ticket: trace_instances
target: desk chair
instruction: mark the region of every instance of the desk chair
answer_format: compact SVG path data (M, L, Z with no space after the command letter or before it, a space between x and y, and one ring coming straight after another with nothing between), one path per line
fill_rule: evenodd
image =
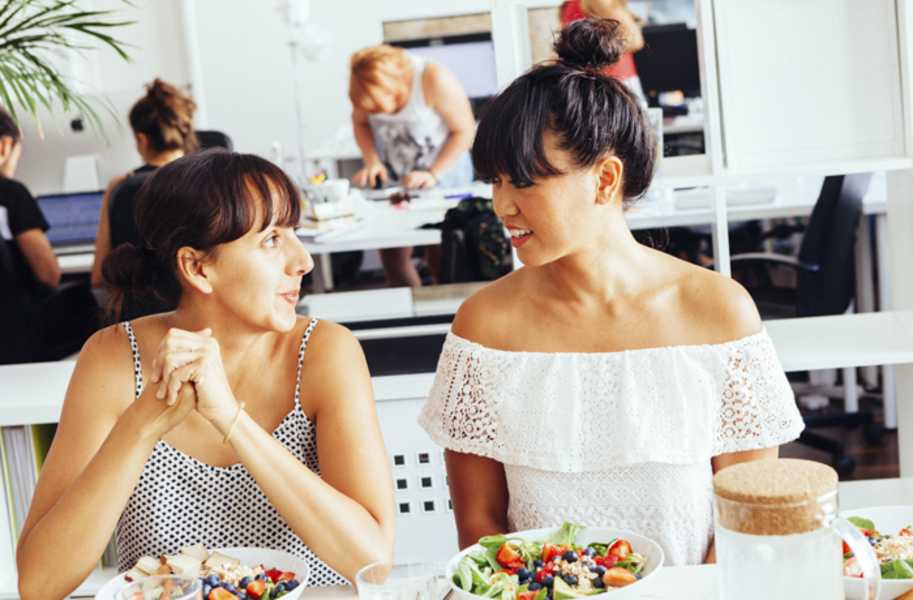
M798 257L764 253L752 253L731 256L733 276L749 290L763 318L780 318L837 315L851 310L855 291L855 272L854 251L857 227L862 211L862 202L869 185L871 173L826 177L804 233ZM873 414L866 412L846 412L834 415L805 415L806 428L798 442L831 453L838 471L843 476L849 475L855 467L854 461L846 455L843 442L831 439L808 430L815 427L846 427L865 426L865 438L872 443L880 439L883 428L873 422ZM846 368L842 370L844 398L848 407L855 406L856 368ZM770 274L778 268L791 273L794 285L779 285Z
M195 132L199 142L201 150L218 147L233 151L233 143L230 137L223 132L214 130L199 130Z

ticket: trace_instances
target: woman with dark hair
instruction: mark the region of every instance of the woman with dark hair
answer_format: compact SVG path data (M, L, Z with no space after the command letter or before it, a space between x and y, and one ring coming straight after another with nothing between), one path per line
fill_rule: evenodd
M302 279L314 264L293 231L300 214L299 192L281 169L256 156L212 150L178 159L153 174L137 198L137 224L144 246L120 245L104 264L105 279L116 292L145 290L177 305L177 310L107 327L93 336L83 349L70 382L57 433L44 466L17 549L20 594L24 600L65 597L92 571L114 532L122 571L144 555L159 556L199 542L209 547L253 546L282 549L309 561L311 585L345 584L366 563L391 558L393 542L392 479L376 416L369 373L358 342L347 329L329 322L298 318L295 311Z
M198 143L193 126L193 119L196 108L194 101L175 87L159 79L155 79L147 88L146 94L135 103L129 114L129 120L143 165L123 176L117 177L110 182L104 196L96 239L95 257L91 277L93 288L103 285L102 266L112 248L126 242L141 245L135 222L135 208L137 192L150 174L160 167L198 149ZM129 310L144 314L173 308L165 305L150 305Z
M475 169L493 184L494 208L508 230L524 267L482 289L461 305L443 349L434 386L419 420L433 439L445 447L448 476L461 547L475 542L481 535L560 524L563 520L628 529L658 540L670 565L712 561L712 473L732 463L777 456L778 445L795 438L803 427L788 383L750 297L735 281L637 243L625 221L624 208L647 191L653 174L655 144L644 113L626 86L601 72L624 52L617 21L588 19L566 26L556 43L558 61L537 66L513 82L491 104L481 122L472 152Z

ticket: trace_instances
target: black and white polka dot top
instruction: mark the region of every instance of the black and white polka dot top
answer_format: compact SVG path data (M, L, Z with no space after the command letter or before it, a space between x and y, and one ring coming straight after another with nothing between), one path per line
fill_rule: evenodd
M208 548L235 547L260 547L283 550L304 558L310 566L309 586L347 585L348 581L319 558L299 539L262 492L254 479L240 462L223 468L205 464L178 450L164 441L158 441L117 524L115 535L120 571L128 570L144 555L155 556L177 552L180 548L199 543ZM300 404L300 376L308 338L319 321L312 319L304 334L299 347L294 406L273 432L273 436L310 469L319 475L315 424L305 415ZM143 390L142 363L133 329L128 321L123 326L128 336L133 356L136 398Z

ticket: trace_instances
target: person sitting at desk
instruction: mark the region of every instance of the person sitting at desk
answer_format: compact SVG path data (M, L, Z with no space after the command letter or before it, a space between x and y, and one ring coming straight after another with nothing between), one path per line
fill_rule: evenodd
M306 560L310 567L309 586L345 585L365 564L393 559L393 480L377 417L370 376L358 341L348 330L334 323L296 316L301 278L313 268L313 261L293 230L300 216L300 190L277 166L257 156L213 150L186 156L156 171L136 199L137 226L146 246L122 245L105 262L105 276L117 292L150 288L178 306L176 310L114 325L95 333L82 350L67 390L58 429L39 479L17 549L19 591L23 600L63 599L93 570L115 531L121 572L131 568L141 556L159 556L199 542L208 548L251 546L283 550Z
M353 107L352 118L355 137L363 156L364 166L351 179L356 186L377 187L395 178L405 188L422 189L440 185L445 187L471 183L473 175L467 151L472 142L475 125L470 103L459 81L446 67L387 44L364 49L352 55L349 94ZM411 261L412 247L381 249L381 257L388 283L395 286L421 286L421 280ZM429 260L429 266L436 271L435 260Z
M49 226L38 204L26 186L14 178L22 151L21 133L15 121L7 111L0 109L0 236L3 246L0 250L0 325L0 364L35 360L39 358L42 337L35 330L41 325L42 304L61 281L61 270L46 234Z
M173 161L199 148L193 126L193 118L196 108L194 101L173 86L156 78L147 88L146 94L134 104L129 114L129 121L135 137L136 147L143 162L142 166L110 182L104 195L95 246L95 256L91 274L92 287L103 286L102 265L112 249L127 241L142 247L135 223L135 198L141 186L156 169ZM123 319L175 308L150 298L133 298L125 304Z

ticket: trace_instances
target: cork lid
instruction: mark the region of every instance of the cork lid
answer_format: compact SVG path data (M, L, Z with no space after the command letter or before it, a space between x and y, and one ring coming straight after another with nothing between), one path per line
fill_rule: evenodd
M742 463L723 469L714 476L713 483L717 499L718 519L724 527L738 532L769 535L778 535L811 531L820 528L827 515L836 510L836 488L838 480L837 473L827 465L811 461L796 459L770 459Z

